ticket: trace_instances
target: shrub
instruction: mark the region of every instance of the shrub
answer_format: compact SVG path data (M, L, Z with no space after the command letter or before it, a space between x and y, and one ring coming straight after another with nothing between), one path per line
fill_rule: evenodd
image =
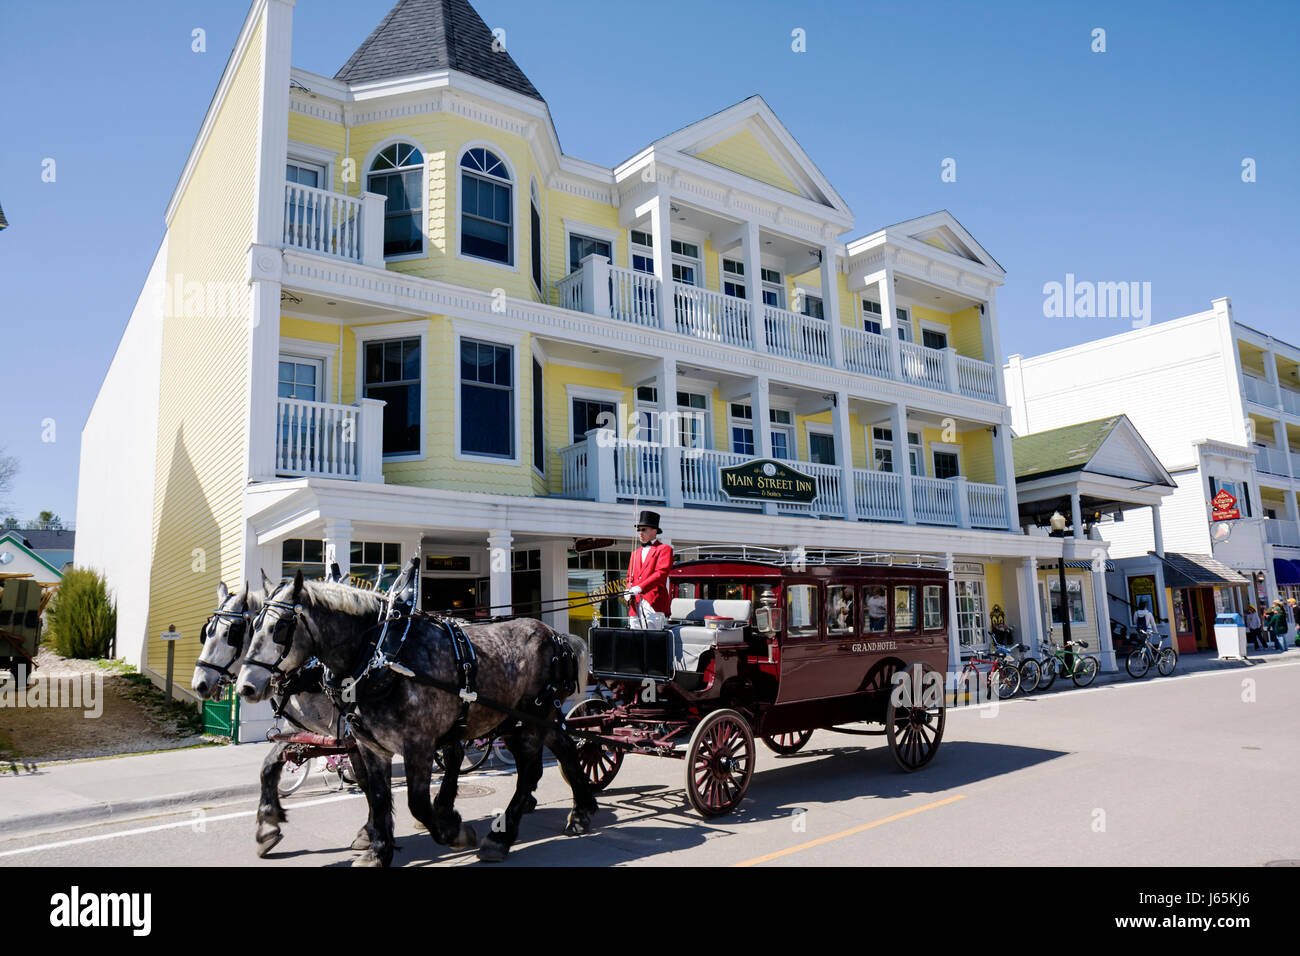
M73 658L97 658L105 656L116 632L116 608L109 596L105 579L95 570L73 567L63 578L46 614L45 643L61 656Z

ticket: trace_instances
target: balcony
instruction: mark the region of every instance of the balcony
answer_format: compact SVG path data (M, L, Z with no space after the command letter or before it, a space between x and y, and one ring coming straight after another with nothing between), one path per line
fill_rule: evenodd
M1279 519L1271 519L1264 522L1266 540L1270 545L1300 548L1300 529L1294 521Z
M1242 374L1242 389L1247 401L1270 408L1275 408L1276 404L1273 384L1263 379L1247 374Z
M338 258L383 269L384 196L365 192L358 198L317 188L286 182L282 243L286 247Z
M721 469L755 460L753 456L714 450L687 449L648 442L606 439L595 429L585 439L560 449L562 496L613 504L622 501L658 502L671 507L709 507L761 514L763 502L729 498L722 488ZM904 476L894 473L792 460L789 466L813 478L818 493L810 504L776 502L776 514L882 522L905 522ZM1007 531L1009 521L1006 489L1001 486L971 482L964 478L942 479L908 476L915 524Z
M327 478L382 483L383 401L364 399L353 406L286 398L277 400L275 470L277 475Z
M1295 416L1300 417L1300 393L1283 387L1281 391L1283 409L1289 414Z
M706 289L658 280L656 276L610 265L605 258L595 255L585 258L578 269L556 283L561 307L648 328L661 329L694 338L768 353L793 360L834 367L879 378L992 402L997 401L997 371L992 364L957 354L954 348L938 350L900 341L894 354L888 337L841 325L841 342L833 342L834 331L827 321L767 305L762 306L761 322L755 322L750 301ZM662 306L671 301L671 310Z
M1256 467L1257 471L1268 474L1289 477L1291 473L1288 466L1288 458L1300 458L1295 454L1290 455L1284 450L1271 447L1259 447L1256 452Z

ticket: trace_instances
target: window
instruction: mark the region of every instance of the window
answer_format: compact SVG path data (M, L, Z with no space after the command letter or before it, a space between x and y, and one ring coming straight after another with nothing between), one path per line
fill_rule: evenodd
M922 345L927 348L938 350L945 350L948 346L948 337L946 332L922 327Z
M818 585L799 585L786 586L786 610L787 632L790 637L818 637Z
M658 395L656 386L643 386L637 387L635 409L638 430L636 436L638 440L654 443L658 443L660 439L660 425L661 411L658 404Z
M984 646L984 600L983 581L974 579L964 579L955 581L959 646L965 651Z
M703 394L677 391L677 407L679 418L679 437L682 448L708 448L708 407L707 396Z
M819 296L814 296L805 294L801 296L802 300L802 315L819 319L825 319L823 299Z
M888 628L888 596L886 588L880 585L863 587L864 601L864 631L871 633L884 633Z
M385 589L395 580L403 567L399 543L351 541L350 545L348 580L355 585ZM306 580L323 580L326 574L326 555L323 541L318 539L286 539L282 545L282 560L281 575L288 577L301 570Z
M909 311L906 307L896 307L896 324L899 339L903 341L911 342L913 338L912 326Z
M1225 490L1236 499L1236 506L1242 517L1252 517L1252 512L1248 484L1240 481L1220 479L1211 476L1209 480L1211 500L1221 490Z
M371 165L367 183L367 190L385 196L384 257L419 254L423 252L423 215L422 210L423 158L419 150L407 143L397 143L387 147L376 156Z
M324 168L316 164L297 161L290 159L286 167L286 181L292 183L315 188L322 188L324 180Z
M514 456L513 347L463 339L460 348L461 403L460 412L460 449L462 453L509 458Z
M915 586L894 586L894 624L893 631L898 632L910 632L917 629L915 597Z
M862 304L864 330L874 334L882 334L882 313L880 303L863 299Z
M461 201L462 205L461 252L465 255L506 264L513 264L513 228L512 187L508 170L497 155L483 148L472 148L461 159Z
M532 383L533 405L532 411L533 427L533 465L540 472L545 473L545 456L543 400L544 394L542 365L534 358L532 362Z
M815 463L835 465L836 461L834 438L832 434L810 431L808 435L809 449L809 461Z
M630 230L630 258L633 271L649 274L654 274L653 241L651 234L638 230Z
M785 287L782 275L777 269L760 268L760 275L762 286L762 300L765 305L783 309L785 305Z
M828 634L850 634L854 632L856 624L854 597L854 588L850 586L829 586L827 590L827 598L826 617Z
M730 408L731 425L730 427L732 452L752 456L756 454L755 437L752 419L752 405L737 403L731 403Z
M893 472L892 428L872 427L872 439L873 457L876 471ZM925 476L920 466L921 458L921 447L918 433L908 432L910 469L913 476Z
M724 294L739 298L747 298L747 292L744 277L744 262L723 258L722 263L722 282Z
M1085 606L1084 602L1082 580L1078 578L1067 577L1066 584L1069 604L1070 620L1072 624L1086 624ZM1052 624L1057 625L1062 624L1061 617L1060 583L1059 577L1055 575L1048 579L1049 598L1051 606Z
M569 237L569 271L573 272L579 268L582 260L587 256L594 254L603 256L612 262L612 247L609 241L571 233Z
M279 360L278 397L314 401L321 401L322 374L322 361L288 356Z
M956 452L940 450L932 446L933 472L933 477L941 479L949 479L960 475L960 464L959 457Z
M613 403L592 399L574 398L572 408L573 436L572 441L576 443L585 440L586 433L592 429L616 427L616 407Z
M772 455L777 460L794 460L794 437L792 415L789 410L771 408L770 411Z
M386 401L383 413L383 451L385 455L418 453L420 449L421 429L420 398L420 340L415 338L365 343L364 397Z
M542 243L540 206L537 187L535 181L530 184L530 247L531 269L533 282L538 291L545 295L543 288L542 261Z
M700 264L699 246L695 244L677 240L671 240L672 266L672 278L674 282L694 286L702 286L702 270Z
M924 586L923 591L923 629L928 630L934 630L943 628L943 589L939 586Z

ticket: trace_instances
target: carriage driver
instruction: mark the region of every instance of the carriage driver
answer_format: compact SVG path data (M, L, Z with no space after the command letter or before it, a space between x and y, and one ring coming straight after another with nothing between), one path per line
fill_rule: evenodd
M658 540L657 535L661 533L658 514L649 510L641 512L636 525L639 543L632 552L629 564L627 578L628 589L627 594L631 611L630 627L643 627L642 614L647 618L646 625L653 627L662 626L662 620L650 614L667 615L671 604L667 586L667 577L672 564L673 552L671 546Z

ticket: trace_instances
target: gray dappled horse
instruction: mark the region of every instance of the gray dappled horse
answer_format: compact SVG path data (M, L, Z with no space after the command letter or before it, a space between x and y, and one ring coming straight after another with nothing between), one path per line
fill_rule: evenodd
M598 809L578 760L575 745L558 727L558 702L540 698L552 677L558 655L555 642L569 640L539 621L524 618L464 626L477 658L477 691L480 696L535 715L540 721L519 721L477 702L469 705L463 739L486 738L506 725L501 735L516 761L517 787L504 815L478 846L481 861L504 861L518 834L520 818L533 804L532 793L541 777L543 746L555 755L575 797L565 830L569 835L590 831L590 815ZM378 764L401 752L406 768L408 808L438 844L461 848L475 844L474 830L463 823L454 808L460 754L448 759L436 801L429 796L434 751L455 726L462 704L457 695L384 670L375 676L385 686L369 693L365 680L356 687L353 729L371 785L365 789L375 824L370 845L354 865L390 865L394 849L392 799L388 776L377 772ZM235 687L244 700L261 701L271 692L272 676L292 670L314 656L340 677L356 674L374 649L378 621L389 605L381 595L324 582L304 582L300 573L269 596L254 624L253 638ZM457 666L452 645L440 625L414 617L400 660L417 675L457 685ZM575 640L569 643L581 662L583 646Z
M193 673L191 688L202 700L216 699L227 684L235 680L237 666L242 664L251 637L253 620L262 607L265 595L275 588L263 572L263 591L251 590L246 581L241 590L231 593L223 582L218 585L218 609L204 626L202 650ZM263 857L282 840L280 825L288 819L281 802L278 787L289 743L279 742L268 753L260 771L261 793L257 815L256 843L258 856ZM305 690L288 696L282 711L293 726L331 738L338 733L340 712L324 692ZM369 846L374 823L372 814L353 841L352 848L363 850ZM354 760L358 784L364 792L366 787L365 768ZM386 776L391 768L386 763L382 771Z

